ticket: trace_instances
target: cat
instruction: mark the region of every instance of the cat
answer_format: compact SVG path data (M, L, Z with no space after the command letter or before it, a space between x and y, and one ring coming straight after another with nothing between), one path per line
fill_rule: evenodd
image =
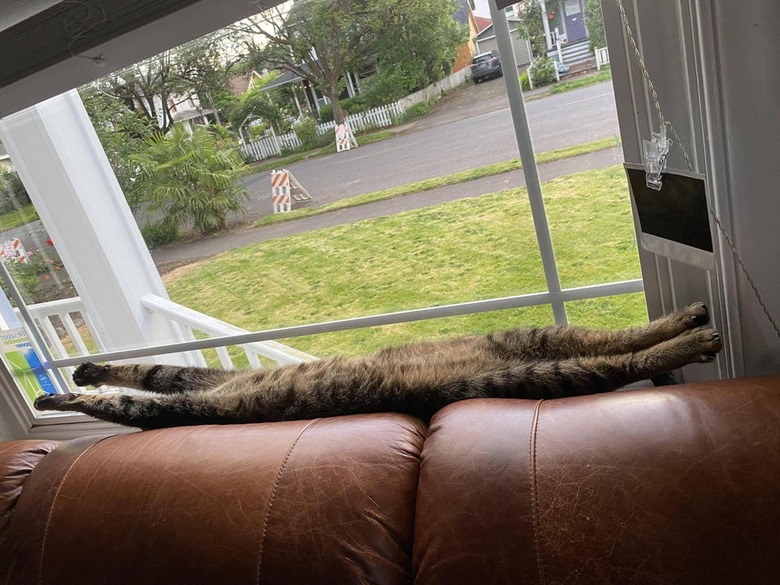
M149 397L123 394L59 394L38 396L34 405L39 410L78 411L107 421L145 429L185 425L241 423L288 420L385 411L407 413L427 421L441 407L463 399L487 397L545 399L605 392L664 373L694 362L711 362L723 345L716 330L702 327L710 320L707 307L700 302L641 327L615 331L592 330L575 327L550 327L535 329L515 329L484 335L474 335L441 342L426 342L387 348L369 356L357 358L336 357L266 370L229 371L216 369L159 365L98 365L83 362L72 376L77 386L120 386L158 393Z

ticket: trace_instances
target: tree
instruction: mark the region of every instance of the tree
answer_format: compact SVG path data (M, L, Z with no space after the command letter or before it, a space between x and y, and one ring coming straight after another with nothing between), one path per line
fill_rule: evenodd
M245 174L247 168L236 149L231 145L217 142L207 129L197 126L191 135L185 127L177 124L167 135L157 134L146 140L147 150L131 157L141 170L131 195L138 200L149 203L148 212L161 211L164 215L163 222L180 226L190 220L202 235L225 228L228 212L238 213L244 209L242 202L248 195L248 191L237 183L238 179Z
M593 51L598 48L602 48L607 46L606 36L600 0L586 0L585 5L585 20L587 27L590 40L590 49Z
M271 73L257 81L252 87L241 96L230 110L229 119L231 125L237 132L248 116L254 116L263 120L273 127L278 132L283 132L283 124L285 117L290 113L285 111L273 101L263 87L277 77L279 73Z
M221 55L225 37L216 33L206 36L138 63L132 66L111 74L95 82L94 87L107 96L116 98L126 109L150 124L154 124L161 132L166 133L174 126L173 108L194 96L203 100L212 110L216 110L217 101L226 97L230 72L235 62L225 60Z
M394 101L444 78L450 73L460 46L468 40L468 29L452 18L458 7L454 0L407 0L403 16L382 39L377 48L377 74L371 77L367 85L367 93L373 106Z
M415 11L428 10L424 0L310 0L306 2L297 1L288 8L274 8L236 25L249 36L247 41L250 57L257 66L274 67L289 71L309 81L331 101L335 123L341 123L345 117L340 101L340 95L344 88L344 73L361 69L370 63L382 49L386 49L412 33L421 20L413 18ZM452 19L454 5L451 1L435 0L433 4L444 8ZM436 58L429 65L434 71L441 67L441 59ZM261 45L254 41L258 37L264 39L265 44ZM428 28L427 33L434 37L437 32ZM424 50L418 57L426 58Z
M537 57L546 55L547 46L546 43L543 22L542 18L547 18L547 15L542 13L538 0L525 0L518 5L518 13L519 23L517 29L518 34L523 38L529 39L533 55Z

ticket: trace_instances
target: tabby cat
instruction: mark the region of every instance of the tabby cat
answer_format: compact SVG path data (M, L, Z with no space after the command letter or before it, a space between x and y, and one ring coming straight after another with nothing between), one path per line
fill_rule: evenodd
M427 420L441 407L458 400L487 397L544 399L611 391L625 385L664 373L693 362L711 362L723 345L716 330L702 327L710 320L705 304L698 303L641 327L617 331L590 330L576 327L552 327L536 329L516 329L490 334L388 348L363 358L336 357L266 370L230 371L201 368L158 365L79 365L72 377L78 386L121 386L159 393L151 396L116 394L65 394L40 396L34 403L38 410L78 411L108 421L145 429L183 425L262 422L385 411L407 413Z

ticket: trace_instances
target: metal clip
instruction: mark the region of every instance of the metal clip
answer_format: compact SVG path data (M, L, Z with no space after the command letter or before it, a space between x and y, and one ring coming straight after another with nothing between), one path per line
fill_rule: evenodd
M650 141L643 140L646 176L646 185L650 188L660 191L662 187L663 174L666 170L667 161L667 157L672 141L666 138L666 123L661 123L660 133L652 132Z

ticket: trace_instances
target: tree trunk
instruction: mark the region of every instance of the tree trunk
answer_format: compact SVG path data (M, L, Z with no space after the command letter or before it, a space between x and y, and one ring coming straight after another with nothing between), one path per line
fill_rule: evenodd
M328 98L332 106L333 116L334 121L337 126L343 123L346 117L346 114L341 106L339 97L337 92L324 92L326 97Z

